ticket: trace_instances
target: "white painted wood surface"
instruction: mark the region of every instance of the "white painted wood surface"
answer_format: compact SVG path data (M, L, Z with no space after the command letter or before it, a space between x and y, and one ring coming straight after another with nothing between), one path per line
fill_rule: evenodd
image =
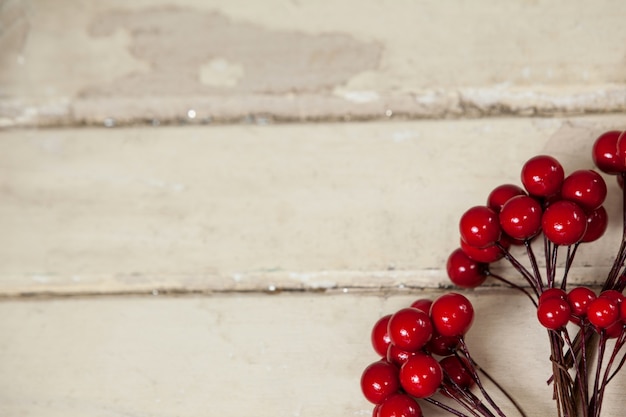
M375 358L368 342L374 320L425 295L436 297L448 283L444 261L458 243L457 218L470 206L483 203L490 189L504 182L518 183L522 162L543 152L560 159L567 172L591 167L591 141L605 129L626 129L626 2L616 0L496 1L320 1L266 0L262 2L207 0L66 1L0 0L0 417L369 416L372 408L362 397L358 383L362 369ZM478 317L468 339L475 356L524 406L529 416L556 416L545 381L548 373L547 343L526 297L490 286L465 293L475 304ZM602 241L580 248L571 280L596 285L608 271L619 240L620 197L614 179L608 177L610 228ZM616 380L603 415L623 416L624 375ZM426 405L427 417L443 415ZM281 121L318 123L274 124Z
M567 172L594 166L590 154L594 138L605 130L626 125L624 115L567 119L511 119L351 124L315 124L249 127L25 130L0 133L0 168L3 172L0 199L0 292L7 295L34 293L110 293L166 291L200 292L251 290L373 288L406 286L435 288L448 284L444 268L449 253L458 246L458 219L468 207L484 203L492 188L506 182L518 183L522 163L536 154L549 153L560 159ZM582 247L571 278L590 283L599 282L612 261L619 241L619 189L613 177L606 177L611 193L606 205L614 221L603 241Z
M266 0L262 2L209 0L62 1L6 0L0 6L0 126L95 124L163 123L258 120L333 120L399 117L447 117L512 114L519 115L626 111L626 29L623 24L626 6L622 0L480 1L318 1Z

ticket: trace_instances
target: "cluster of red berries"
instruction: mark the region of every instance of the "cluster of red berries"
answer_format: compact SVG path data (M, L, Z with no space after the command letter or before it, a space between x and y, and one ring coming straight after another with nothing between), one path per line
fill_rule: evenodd
M448 257L447 268L448 276L455 285L465 288L471 288L481 285L490 274L487 264L495 262L508 255L510 245L527 245L542 232L552 245L567 246L596 240L603 235L608 224L607 212L602 205L607 195L607 186L602 176L593 170L578 170L565 177L563 167L554 157L542 155L530 159L524 165L521 172L523 188L513 184L504 184L497 187L489 194L486 205L472 207L463 214L459 222L460 246ZM541 294L541 286L536 282L530 282L536 294Z
M579 244L598 240L608 228L608 216L603 204L607 194L607 187L602 175L590 169L577 170L566 176L560 161L548 155L539 155L528 160L521 169L521 185L503 184L493 189L486 199L486 204L472 207L461 216L459 223L460 246L448 256L446 268L451 282L460 288L476 288L490 277L525 293L536 308L537 319L548 331L551 354L552 374L548 380L553 386L558 414L568 417L599 417L605 388L626 362L622 349L626 344L626 302L623 292L626 287L626 206L624 212L622 241L613 265L598 295L590 288L579 286L568 290L567 277ZM383 358L368 366L362 374L361 387L366 398L375 405L373 417L413 417L422 415L418 400L429 402L458 417L505 415L481 385L478 370L499 387L471 358L463 337L473 321L473 309L466 297L450 292L433 301L420 299L408 307L381 318L371 331L374 350ZM593 144L592 157L597 168L606 174L616 175L626 203L626 131L610 131L599 136ZM525 284L518 284L495 273L489 266L504 258L525 279ZM513 245L524 249L529 262L520 262L512 253ZM542 242L545 264L543 273L534 251ZM434 397L438 393L457 402L463 412ZM615 339L608 360L604 362L608 339ZM479 388L482 400L471 391L474 385ZM524 411L504 391L522 416ZM561 247L566 253L564 259L558 262ZM563 274L557 277L557 266L562 266ZM571 329L577 329L574 337L570 337Z
M578 326L588 326L598 333L604 332L608 338L617 338L621 333L626 321L626 303L623 303L624 295L616 290L604 290L597 297L593 290L582 286L578 286L567 292L559 288L552 288L545 291L540 295L537 310L537 318L544 327L551 330L559 330L571 322Z
M426 299L419 299L406 308L380 318L373 327L371 334L371 342L374 350L381 358L364 369L361 379L361 387L365 398L374 404L373 417L422 417L422 411L417 399L426 401L450 411L452 409L434 398L435 394L440 393L450 398L462 398L465 407L472 409L481 406L482 401L471 392L470 388L476 383L480 383L475 364L470 356L464 341L464 336L471 326L474 318L474 308L466 297L458 293L446 293L433 301Z

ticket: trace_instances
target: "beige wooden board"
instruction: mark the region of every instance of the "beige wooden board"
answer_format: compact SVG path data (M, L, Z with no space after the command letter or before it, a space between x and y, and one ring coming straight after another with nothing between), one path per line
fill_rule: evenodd
M370 328L378 318L407 305L417 297L434 297L437 293L391 296L391 297L339 295L250 295L199 297L134 297L16 301L0 301L0 414L4 417L106 417L121 416L138 417L211 416L234 417L249 415L264 417L371 416L371 406L361 395L359 381L362 370L378 358L369 345ZM478 313L467 340L475 359L486 369L522 404L528 416L557 416L546 381L550 371L546 333L535 321L533 309L526 298L506 292L469 295ZM621 375L607 396L603 416L619 416L623 411L623 391L626 381ZM509 416L517 416L505 399L496 396ZM425 415L432 417L447 415L424 405Z
M538 153L557 156L567 172L593 167L590 152L594 138L607 129L626 127L625 115L564 119L486 119L450 122L441 121L335 124L166 128L42 130L19 130L0 132L0 293L6 295L37 293L75 294L79 293L255 291L359 288L436 287L449 284L444 270L448 254L459 245L458 220L466 208L483 203L493 187L506 182L520 184L519 173L524 161ZM606 236L599 242L581 247L570 278L588 283L601 282L613 259L620 237L620 196L615 180L608 176L609 196L606 205L612 220Z
M161 123L258 120L277 119L283 120L405 117L447 117L504 114L522 115L622 111L626 108L626 3L619 0L498 1L494 0L433 2L429 1L317 1L267 0L262 2L205 0L67 1L7 0L0 3L0 126L88 124Z

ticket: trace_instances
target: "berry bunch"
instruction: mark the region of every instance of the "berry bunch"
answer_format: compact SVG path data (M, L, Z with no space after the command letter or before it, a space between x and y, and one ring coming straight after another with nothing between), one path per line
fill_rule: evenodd
M490 277L524 292L535 306L539 323L547 329L552 355L553 370L551 379L559 415L571 416L599 417L604 391L608 383L624 363L623 347L626 342L626 323L622 316L622 293L626 285L626 274L622 271L626 257L626 230L613 266L598 294L586 287L578 287L568 290L567 278L579 245L597 240L604 234L608 224L608 216L603 204L607 194L607 187L603 177L593 170L577 170L566 176L560 161L548 155L540 155L529 159L523 166L520 174L522 185L506 184L498 186L488 195L486 205L473 207L463 214L459 223L461 246L448 257L447 271L451 281L459 287L474 288ZM592 158L597 168L606 174L616 175L622 188L626 174L626 132L610 130L597 138L592 149ZM519 273L527 285L519 285L494 273L490 265L505 258ZM517 259L509 249L514 245L524 246L527 259L526 264ZM541 271L534 251L542 242L545 261L545 272ZM608 362L604 363L608 339L616 339ZM563 274L557 278L557 261L564 250ZM611 369L620 353L622 357L616 369ZM593 355L598 357L592 364Z
M602 287L597 290L580 286L568 288L568 275L579 245L598 240L609 226L607 212L603 206L607 193L604 177L594 170L578 170L567 175L559 161L549 155L539 155L528 160L521 169L521 185L504 184L493 189L486 199L486 204L472 207L462 214L459 222L460 244L448 257L446 268L451 282L461 288L475 288L491 278L522 292L532 301L539 323L547 330L551 353L552 371L548 381L552 385L559 417L599 417L606 387L626 361L626 303L622 294L626 286L626 191L624 187L626 176L626 131L610 131L599 136L593 144L592 157L597 168L606 174L616 175L624 195L622 240L613 265ZM486 376L499 387L471 358L463 337L472 322L473 310L469 301L459 293L445 294L434 301L418 300L412 306L379 319L372 332L372 345L382 359L368 366L362 375L361 386L366 398L375 404L374 417L409 417L422 415L416 399L429 402L459 417L504 415L484 389L478 374ZM521 284L497 274L491 264L507 261L523 280ZM455 400L460 410L435 397L436 392ZM538 261L536 253L540 247L545 262ZM526 257L521 261L513 248ZM520 407L509 397L520 413L524 415ZM473 392L479 390L482 400Z
M384 316L375 323L371 335L372 347L382 358L366 367L361 376L361 387L365 398L374 404L373 417L422 417L422 412L418 401L428 402L458 416L465 416L461 412L437 398L436 393L455 400L462 409L485 416L494 416L492 409L501 416L502 412L485 390L479 376L481 369L472 358L463 337L471 327L474 317L474 309L469 300L460 293L447 293L434 300L420 299L392 314ZM479 387L480 396L472 392L473 385Z

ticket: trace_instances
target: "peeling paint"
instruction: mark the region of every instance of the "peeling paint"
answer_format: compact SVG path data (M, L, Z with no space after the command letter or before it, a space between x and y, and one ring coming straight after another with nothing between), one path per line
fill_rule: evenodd
M109 37L119 30L127 31L131 37L130 51L136 58L149 64L150 72L129 74L107 85L96 85L85 88L82 95L89 97L105 95L131 96L142 95L194 95L228 91L235 92L284 94L290 92L328 91L359 73L378 68L383 46L373 42L363 42L343 33L306 34L298 32L271 30L259 25L234 20L218 12L206 12L188 8L160 7L131 11L112 11L96 16L88 30L93 37Z

